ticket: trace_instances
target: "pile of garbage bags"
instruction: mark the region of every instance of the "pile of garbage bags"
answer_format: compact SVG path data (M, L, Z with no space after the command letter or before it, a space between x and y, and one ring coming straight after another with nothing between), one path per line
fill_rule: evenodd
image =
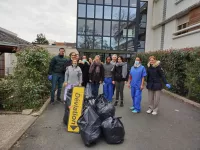
M80 129L80 133L83 141L86 146L90 146L96 143L97 143L101 136L104 137L105 141L109 144L119 144L123 142L124 140L125 132L123 124L120 119L120 117L116 118L115 115L115 107L105 99L103 94L99 95L96 99L91 97L84 100L84 107L82 115L79 119L78 121L78 125Z
M118 144L123 143L125 134L125 132L123 124L120 119L122 118L118 117L115 117L115 107L105 99L103 93L96 98L92 97L88 98L84 97L83 110L82 114L77 123L80 129L80 134L83 141L86 146L90 146L97 143L100 138L103 137L108 144ZM67 125L68 125L69 113L71 104L72 90L73 89L69 89L67 93L67 98L65 104L65 111L63 119L63 122Z

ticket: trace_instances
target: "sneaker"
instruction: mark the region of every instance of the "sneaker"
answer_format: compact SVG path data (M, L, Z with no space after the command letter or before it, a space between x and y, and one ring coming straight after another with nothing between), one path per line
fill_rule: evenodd
M134 110L134 107L130 107L130 110Z
M131 111L134 113L140 113L136 110Z
M116 101L114 105L115 106L119 105L118 104L118 101Z
M124 105L122 101L120 104L120 107L123 107Z
M53 101L50 102L51 105L55 105L55 102Z
M149 109L147 111L148 114L152 113L152 111L153 110Z
M155 110L154 112L153 110L152 115L157 115L158 114Z

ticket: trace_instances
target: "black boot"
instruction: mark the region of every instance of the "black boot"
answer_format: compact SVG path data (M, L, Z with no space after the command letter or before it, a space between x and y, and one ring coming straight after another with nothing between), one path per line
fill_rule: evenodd
M125 106L124 105L123 101L121 101L120 106L121 107Z
M118 104L118 100L116 100L114 106L117 106Z

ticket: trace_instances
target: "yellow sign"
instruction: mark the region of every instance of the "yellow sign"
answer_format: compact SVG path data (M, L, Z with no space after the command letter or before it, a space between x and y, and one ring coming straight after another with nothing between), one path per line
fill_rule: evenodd
M68 130L69 132L73 132L77 133L79 132L79 128L77 122L82 113L82 109L84 98L84 89L85 91L84 87L74 87L73 89L71 103L70 111L69 115L68 126Z

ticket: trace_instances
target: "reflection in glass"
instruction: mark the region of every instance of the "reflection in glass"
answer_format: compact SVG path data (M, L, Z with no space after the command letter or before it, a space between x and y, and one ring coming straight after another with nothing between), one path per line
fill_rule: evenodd
M127 50L130 51L134 51L134 38L128 38L127 44L128 42L127 46Z
M93 43L94 39L93 41L93 36L86 36L85 42L86 44L86 49L93 49Z
M118 34L119 32L119 21L112 21L112 36L114 36Z
M94 20L87 20L86 29L86 34L89 35L93 35L94 29Z
M101 36L102 34L102 20L96 20L95 23L95 35Z
M112 37L111 40L111 50L118 50L118 39L114 37Z
M104 9L104 19L111 19L111 6L105 6Z
M96 13L95 17L98 18L102 19L103 17L103 6L96 6Z
M86 5L84 4L79 4L78 7L78 17L86 17Z
M137 52L140 53L145 52L145 49L137 49Z
M126 50L127 44L127 38L122 36L121 36L119 40L119 49L122 50Z
M120 32L123 37L126 37L127 35L127 22L120 22Z
M86 0L79 0L79 3L86 3Z
M130 0L130 7L137 7L137 0Z
M78 36L78 40L77 45L78 48L85 48L85 37L83 36Z
M138 41L138 48L139 48L142 49L140 48L144 49L145 47L145 41Z
M113 7L113 10L112 19L117 20L119 20L120 12L120 7Z
M94 49L102 49L102 37L94 37Z
M87 5L87 17L90 18L94 18L94 5Z
M111 22L109 21L104 21L104 28L103 35L106 36L110 36Z
M128 31L128 37L135 37L135 26L134 22L129 22Z
M112 0L105 0L105 5L111 5L112 4Z
M130 8L129 11L129 20L134 20L136 17L136 8Z
M108 50L110 50L110 37L103 37L103 49Z
M78 34L80 34L84 35L85 33L85 19L78 19Z
M87 3L94 4L95 2L95 0L87 0Z
M103 4L103 0L96 0L96 4Z
M130 0L122 0L121 2L121 6L128 6L128 1Z
M120 0L113 0L113 5L121 6L120 5Z
M121 7L121 12L120 19L123 20L127 20L128 14L128 8L126 7Z

